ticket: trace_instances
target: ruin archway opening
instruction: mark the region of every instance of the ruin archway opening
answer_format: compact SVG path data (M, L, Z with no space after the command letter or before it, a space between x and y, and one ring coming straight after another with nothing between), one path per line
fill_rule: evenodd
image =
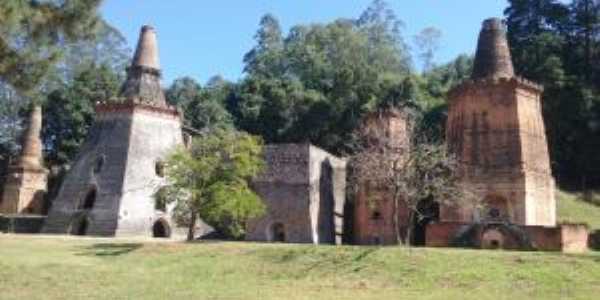
M86 236L89 228L89 221L86 219L88 218L82 218L77 224L76 222L74 227L72 227L72 234L78 236Z
M155 238L170 238L171 232L170 228L168 224L165 220L161 219L155 222L152 228L153 236Z
M89 210L93 209L96 201L97 196L97 192L96 188L92 188L87 194L83 203L83 209L88 210Z
M439 221L440 209L439 203L431 199L427 199L420 202L417 206L417 211L413 221L412 236L410 242L411 245L416 246L426 246L426 230L428 225L433 222Z
M271 227L271 236L270 240L273 242L285 242L286 240L285 226L281 223L274 223Z

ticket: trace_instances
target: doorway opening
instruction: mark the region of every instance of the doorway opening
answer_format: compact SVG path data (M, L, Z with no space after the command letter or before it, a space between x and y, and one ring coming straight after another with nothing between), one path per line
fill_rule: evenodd
M154 238L169 238L171 234L170 232L170 228L167 222L163 219L158 219L154 224L152 228Z
M410 243L414 246L426 246L426 230L427 226L431 223L439 220L440 209L439 204L432 199L428 199L420 202L417 206L418 214L414 219L413 226L413 230L412 237Z
M86 236L88 231L89 225L89 221L86 219L88 218L84 218L72 228L72 233L73 235L82 236Z
M92 188L87 194L83 203L83 209L85 210L89 210L93 209L95 204L97 195L97 191L96 188Z
M286 241L286 237L284 225L281 223L274 223L271 228L271 241L276 242L284 242Z

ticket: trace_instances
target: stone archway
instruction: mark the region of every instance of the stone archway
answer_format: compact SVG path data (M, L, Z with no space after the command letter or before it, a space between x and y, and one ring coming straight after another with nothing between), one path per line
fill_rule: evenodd
M269 241L274 242L286 242L286 236L285 227L283 223L277 222L275 223L274 223L270 226Z
M94 207L96 202L97 194L97 189L94 187L90 189L86 195L83 202L81 206L81 209L88 210L92 210Z
M88 233L90 223L87 217L83 217L83 218L73 221L70 228L70 232L72 235L81 236L86 236Z
M171 234L171 230L169 225L167 221L163 219L159 219L153 224L152 229L152 236L155 238L170 238Z

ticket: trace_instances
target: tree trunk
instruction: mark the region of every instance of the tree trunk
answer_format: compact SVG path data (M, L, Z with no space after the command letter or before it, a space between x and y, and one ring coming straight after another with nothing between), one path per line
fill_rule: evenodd
M394 208L393 215L393 222L394 230L396 238L396 242L399 244L401 244L401 239L399 225L398 207L399 208L398 202L399 202L396 196L394 198L394 205L393 210Z
M187 241L192 241L194 240L195 232L195 227L197 219L197 213L193 210L192 209L190 216L191 217L190 220L189 226L188 228Z
M406 228L406 244L409 248L411 245L411 241L413 234L413 226L414 222L415 214L412 210L409 210L408 215L408 225Z

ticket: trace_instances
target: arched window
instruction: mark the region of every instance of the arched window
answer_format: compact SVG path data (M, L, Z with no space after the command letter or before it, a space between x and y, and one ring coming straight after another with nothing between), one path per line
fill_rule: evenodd
M164 162L160 161L157 161L155 164L155 173L158 177L162 177L161 178L165 176L165 172L164 172L165 167Z
M96 174L101 173L104 166L106 159L104 155L101 155L96 159L95 163L93 171L95 175Z

